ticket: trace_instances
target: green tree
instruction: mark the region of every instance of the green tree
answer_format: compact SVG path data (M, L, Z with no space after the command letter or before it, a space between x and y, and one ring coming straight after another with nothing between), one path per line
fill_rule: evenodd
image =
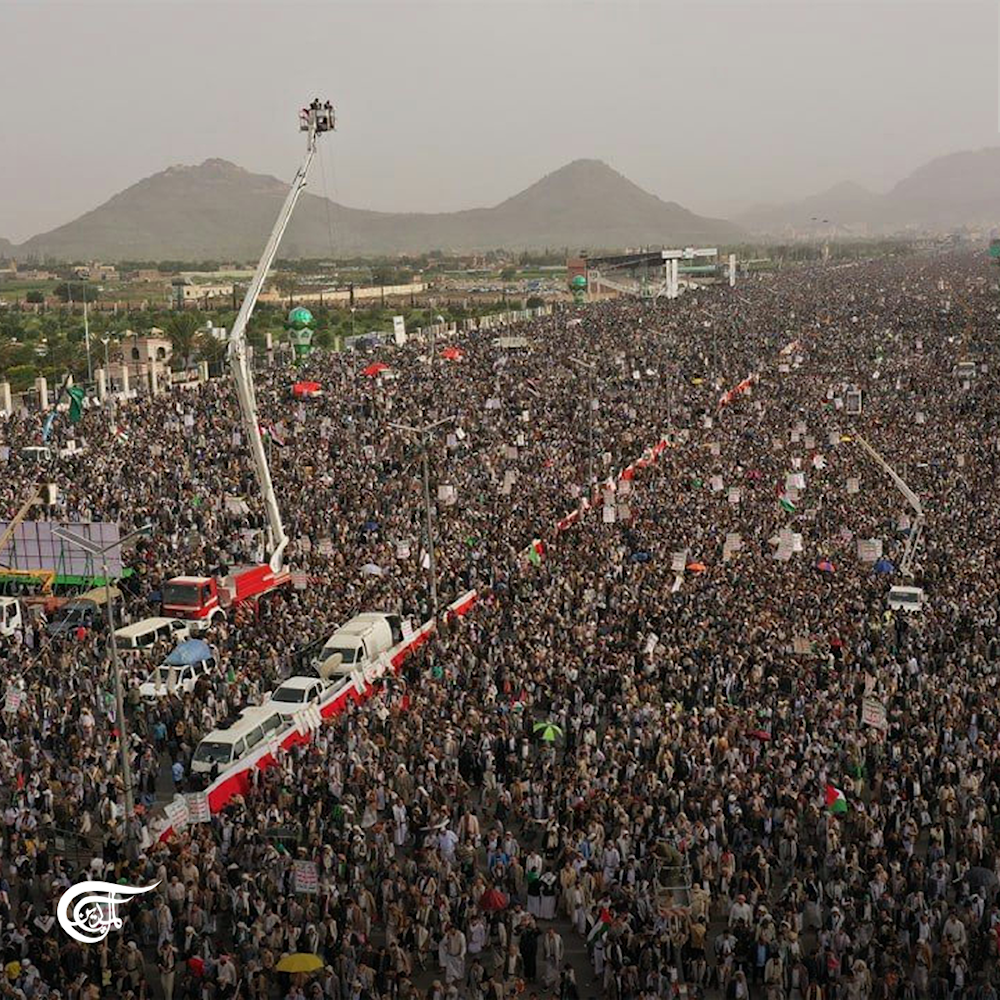
M85 282L73 281L75 282L62 282L54 288L53 294L65 302L71 301L75 304L82 304L85 295L88 303L94 303L99 297L98 289L93 285Z
M282 295L287 297L289 309L293 304L293 297L299 286L299 279L298 275L290 271L279 272L275 277L274 282L275 287Z
M27 292L26 297L27 304L44 304L44 293L39 290L32 290Z
M226 352L226 345L208 332L203 330L197 339L197 352L200 359L212 364L222 360Z
M198 316L194 313L181 310L172 314L167 322L166 331L173 347L174 352L183 358L185 370L190 367L190 361L195 349L197 332L200 325Z
M31 388L37 373L35 366L30 364L24 365L16 365L6 370L6 376L10 383L13 391L22 391Z
M372 282L374 286L383 286L396 284L396 276L395 272L391 266L387 264L380 264L373 269L372 274Z

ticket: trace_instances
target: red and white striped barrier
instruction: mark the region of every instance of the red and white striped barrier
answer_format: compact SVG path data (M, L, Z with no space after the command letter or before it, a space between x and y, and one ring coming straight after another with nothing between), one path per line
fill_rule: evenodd
M378 689L380 677L390 670L397 675L408 657L417 649L428 641L436 626L436 619L424 623L402 642L386 653L379 664L374 666L365 677L358 676L337 686L317 705L319 716L324 720L335 718L345 710L349 702L362 703L372 696ZM217 813L230 803L235 795L246 795L251 789L253 770L276 766L278 752L300 744L311 742L311 731L293 726L275 740L234 764L210 784L206 790L210 814ZM474 590L464 594L444 609L445 618L464 616L478 600L478 592ZM165 820L166 825L153 835L157 841L168 840L174 833L173 825Z

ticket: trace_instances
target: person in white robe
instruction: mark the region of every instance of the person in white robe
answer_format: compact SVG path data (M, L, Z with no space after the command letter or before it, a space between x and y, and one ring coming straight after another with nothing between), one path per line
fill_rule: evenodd
M467 942L465 934L458 927L450 926L442 938L440 953L441 964L445 974L446 984L465 981L465 958L467 951Z
M393 825L393 842L396 847L402 847L405 843L408 837L408 817L406 808L401 799L397 797L394 802L392 807Z
M554 927L550 927L542 938L541 947L541 982L544 989L551 990L558 982L564 955L564 947L562 937Z

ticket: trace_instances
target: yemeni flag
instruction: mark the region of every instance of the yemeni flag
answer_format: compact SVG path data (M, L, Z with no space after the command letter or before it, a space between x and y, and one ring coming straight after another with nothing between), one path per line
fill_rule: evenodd
M612 921L612 916L610 912L606 907L602 907L598 917L590 929L587 939L587 943L588 947L593 947L606 936L609 927Z
M780 499L780 505L783 511L787 513L794 514L796 510L796 506L794 502L786 496L782 496Z
M833 814L846 814L848 810L848 805L844 792L835 786L827 783L825 793L825 800L828 810Z

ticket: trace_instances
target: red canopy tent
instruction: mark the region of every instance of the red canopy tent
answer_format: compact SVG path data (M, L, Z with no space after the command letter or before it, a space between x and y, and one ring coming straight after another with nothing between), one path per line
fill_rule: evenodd
M384 371L388 370L389 366L382 362L374 362L362 370L362 374L370 377L374 377Z

